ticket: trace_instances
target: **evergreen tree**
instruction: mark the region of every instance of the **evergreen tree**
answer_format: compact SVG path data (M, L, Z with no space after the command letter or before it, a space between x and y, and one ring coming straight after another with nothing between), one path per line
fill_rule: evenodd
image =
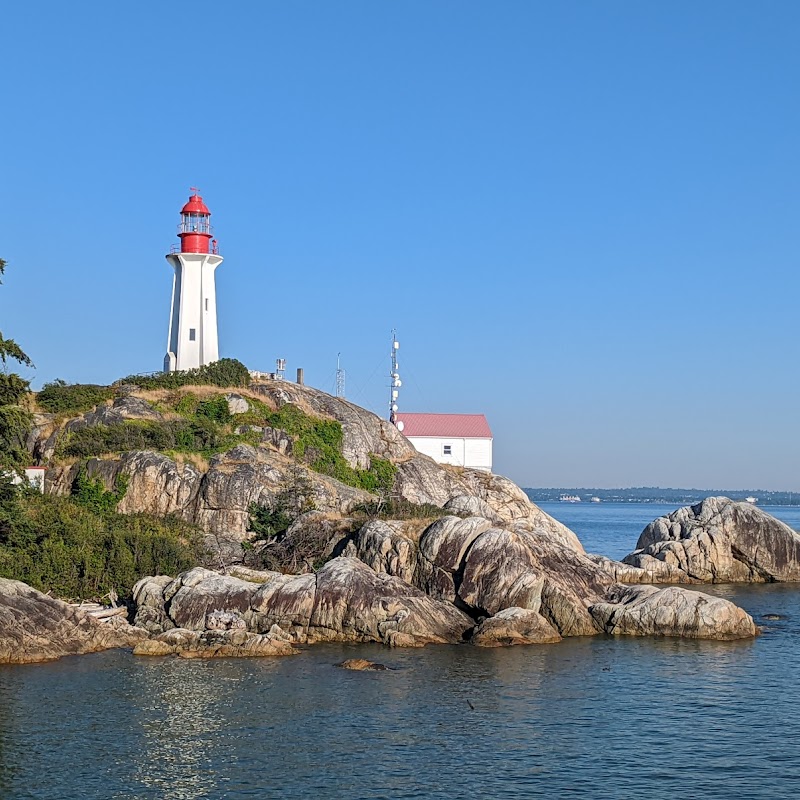
M9 371L9 362L15 362L24 366L32 367L33 363L27 355L13 339L6 339L0 331L0 359L2 366L0 373L0 481L10 480L9 470L19 470L29 462L29 456L26 450L25 442L31 423L30 414L20 405L29 390L29 383L17 374ZM5 272L6 262L0 258L0 276Z

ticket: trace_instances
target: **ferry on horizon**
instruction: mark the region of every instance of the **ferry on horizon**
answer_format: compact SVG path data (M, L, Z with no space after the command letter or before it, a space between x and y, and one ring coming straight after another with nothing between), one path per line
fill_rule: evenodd
M572 495L562 494L559 498L559 502L578 503L582 502L580 497L576 495Z

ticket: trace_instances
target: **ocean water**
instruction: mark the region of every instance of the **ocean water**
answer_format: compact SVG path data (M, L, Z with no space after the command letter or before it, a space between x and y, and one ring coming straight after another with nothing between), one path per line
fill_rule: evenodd
M800 790L800 587L776 584L752 587L717 586L707 589L742 604L765 628L755 641L730 643L606 637L571 638L557 645L489 650L454 645L407 651L372 646L317 645L292 658L197 661L134 658L124 650L71 658L44 665L0 668L0 800L101 800L228 798L649 798L795 798ZM546 509L576 530L589 549L617 557L631 550L643 525L663 511L655 506L554 506ZM338 669L333 664L356 655L385 663L391 671L359 674ZM781 509L786 521L800 527L800 509Z

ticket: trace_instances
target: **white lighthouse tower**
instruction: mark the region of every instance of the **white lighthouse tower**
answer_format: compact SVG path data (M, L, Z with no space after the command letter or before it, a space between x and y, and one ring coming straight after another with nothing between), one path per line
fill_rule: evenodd
M178 235L181 241L180 251L168 254L166 258L174 269L174 275L167 351L164 361L164 372L190 370L219 360L215 282L215 271L223 259L218 253L216 238L212 239L209 210L194 188L193 193L182 209Z

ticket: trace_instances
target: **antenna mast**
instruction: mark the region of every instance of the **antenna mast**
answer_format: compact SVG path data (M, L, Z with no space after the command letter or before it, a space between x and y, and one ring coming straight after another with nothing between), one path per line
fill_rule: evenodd
M399 343L396 338L396 330L392 330L392 337L391 360L391 370L390 375L391 383L389 407L390 412L389 421L397 427L399 431L403 431L403 422L397 419L399 389L402 385L399 374L399 368L397 360L397 352L399 348Z
M337 353L336 385L336 397L345 398L345 382L346 374L345 370L340 367L340 359L341 353Z

